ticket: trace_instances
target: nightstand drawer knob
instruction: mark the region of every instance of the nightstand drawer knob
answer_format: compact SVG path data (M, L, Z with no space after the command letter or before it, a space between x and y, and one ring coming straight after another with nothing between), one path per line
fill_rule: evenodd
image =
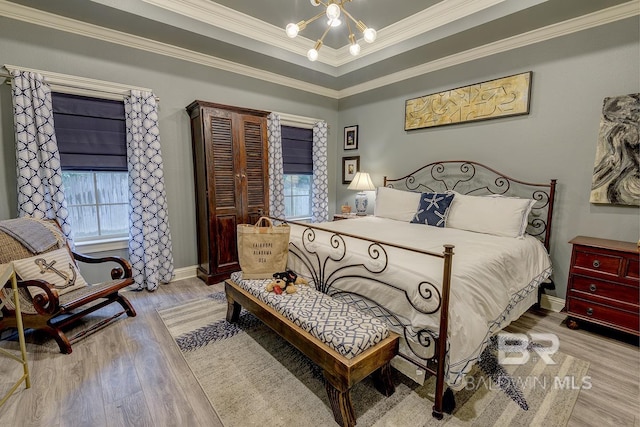
M595 292L597 289L596 285L594 284L590 284L589 289L591 292Z
M593 315L593 309L591 308L587 308L586 313L589 316Z
M598 260L594 260L593 263L593 267L595 268L599 268L600 266L600 261Z

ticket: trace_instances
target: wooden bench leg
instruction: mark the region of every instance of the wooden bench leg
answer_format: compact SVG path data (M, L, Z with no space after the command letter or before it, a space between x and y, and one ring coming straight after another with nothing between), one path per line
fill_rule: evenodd
M330 404L333 412L335 421L342 427L353 427L356 423L355 411L354 411L350 396L349 389L342 391L338 390L327 378L325 374L325 386Z
M241 305L233 300L229 294L229 293L226 294L228 307L227 306L226 320L231 323L234 323L238 321L241 309Z
M379 392L387 397L392 395L395 391L395 386L392 380L391 371L391 366L389 361L373 373L373 377L374 385Z

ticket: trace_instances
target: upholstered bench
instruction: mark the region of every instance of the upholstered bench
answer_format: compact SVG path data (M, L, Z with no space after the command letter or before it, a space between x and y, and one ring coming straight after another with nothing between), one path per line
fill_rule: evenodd
M390 360L397 354L399 339L398 335L390 331L383 322L327 295L310 286L298 286L298 293L278 295L265 289L270 280L243 280L240 271L225 282L225 291L228 302L227 321L237 322L241 307L245 308L322 368L329 400L336 422L343 426L355 426L356 419L350 396L352 386L373 373L374 384L381 393L389 397L395 390L390 374Z

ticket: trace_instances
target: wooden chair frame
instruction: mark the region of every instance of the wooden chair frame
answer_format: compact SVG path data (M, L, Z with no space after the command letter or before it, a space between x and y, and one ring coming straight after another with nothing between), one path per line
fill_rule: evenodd
M25 329L41 330L55 339L60 349L61 353L68 354L72 353L72 343L102 328L125 313L130 317L136 316L136 311L127 298L120 294L120 290L134 283L131 266L126 259L114 256L95 258L71 251L67 246L74 259L84 263L96 264L108 262L113 262L119 265L111 270L111 280L72 291L63 295L59 295L57 290L48 282L41 280L17 280L17 286L21 295L22 319ZM114 302L119 303L123 309L114 315L95 324L68 338L62 329L82 318ZM18 326L13 303L9 302L10 292L4 292L5 288L9 289L10 282L0 284L0 298L4 303L0 320L0 331ZM43 289L44 293L31 298L27 290L27 286L34 286Z

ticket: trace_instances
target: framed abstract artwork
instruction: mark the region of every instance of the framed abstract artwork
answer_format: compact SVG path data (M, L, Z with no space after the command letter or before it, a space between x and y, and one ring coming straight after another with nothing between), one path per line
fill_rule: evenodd
M590 197L590 203L640 206L640 93L620 96L608 97L604 99L600 124Z
M531 81L532 71L448 90L407 100L405 104L405 131L440 126L519 115L528 114L530 105Z
M353 150L358 148L358 125L349 126L344 128L344 150Z
M359 172L360 164L360 156L352 156L350 157L342 157L342 183L347 184L351 183L357 172Z

